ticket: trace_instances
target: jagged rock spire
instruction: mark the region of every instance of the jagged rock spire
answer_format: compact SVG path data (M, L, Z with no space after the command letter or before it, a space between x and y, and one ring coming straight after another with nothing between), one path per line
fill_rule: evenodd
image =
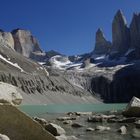
M105 39L104 33L103 32L101 28L99 28L96 33L96 35L95 42L96 40L95 44L95 48L93 52L96 54L106 54L109 50L111 46L111 43Z
M112 42L113 44L112 51L114 51L119 53L123 53L127 51L130 45L130 34L128 26L127 28L127 23L125 17L122 12L121 9L120 11L119 9L114 17L112 24Z
M132 48L136 49L135 53L135 57L138 58L140 58L140 13L138 14L139 13L134 13L133 16L132 21L130 25L130 30L131 44L131 48Z
M131 41L131 47L138 48L140 48L140 14L134 13L133 16L132 21L130 25L130 29Z

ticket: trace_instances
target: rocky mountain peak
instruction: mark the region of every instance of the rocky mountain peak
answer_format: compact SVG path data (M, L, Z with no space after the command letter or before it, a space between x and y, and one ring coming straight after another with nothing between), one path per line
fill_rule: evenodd
M106 40L103 32L101 28L99 28L96 33L96 42L100 42L101 40L104 41Z
M1 28L0 31L0 37L3 41L4 42L8 45L8 47L12 48L14 51L14 41L11 33L9 32L4 32Z
M96 40L95 44L95 48L93 52L96 54L106 54L109 50L111 46L111 43L108 41L107 41L101 28L99 28L96 33L96 37L95 40Z
M131 48L135 48L136 50L136 55L135 53L136 57L138 57L139 59L140 55L140 14L138 13L134 13L133 16L132 21L130 25L130 29L131 43Z
M127 22L125 17L121 9L119 9L116 13L114 17L114 20L120 20L120 22L121 22L125 25L127 25Z
M114 17L112 24L112 40L113 44L112 47L113 45L112 50L113 52L117 52L121 54L126 52L128 49L130 45L130 34L128 26L127 28L127 23L125 17L122 12L121 10L118 10L115 16Z
M34 52L38 51L42 52L42 50L41 50L38 42L36 38L32 35L30 31L21 29L16 29L11 32L13 36L15 45L15 50L23 55L23 56L30 57L31 53Z

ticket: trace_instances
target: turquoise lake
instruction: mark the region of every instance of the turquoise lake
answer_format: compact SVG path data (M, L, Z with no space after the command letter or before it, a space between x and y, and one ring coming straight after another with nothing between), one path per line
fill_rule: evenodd
M138 135L140 134L140 130L138 130L136 129L134 123L128 124L127 130L127 134L126 135L122 135L116 131L123 125L125 125L126 124L118 123L109 123L105 122L89 123L87 120L89 116L90 115L85 115L75 118L77 119L72 121L73 123L75 122L83 125L85 127L75 128L71 127L71 125L64 125L62 121L58 121L57 118L59 117L63 117L67 116L66 112L103 112L110 111L123 110L128 105L126 104L69 104L62 104L54 104L50 105L23 105L19 106L19 109L27 114L32 117L37 117L45 119L47 122L51 122L56 124L62 127L66 131L66 135L69 136L75 136L80 140L137 140L137 138L132 137L132 134ZM98 131L88 132L87 133L86 128L96 128L96 126L100 126L98 125L110 127L110 130L108 131Z
M128 104L69 104L71 105L62 104L64 105L60 104L62 105L57 104L54 104L50 105L23 105L19 106L19 109L24 112L31 116L40 115L46 113L57 113L74 112L101 112L115 110L123 110L126 106Z

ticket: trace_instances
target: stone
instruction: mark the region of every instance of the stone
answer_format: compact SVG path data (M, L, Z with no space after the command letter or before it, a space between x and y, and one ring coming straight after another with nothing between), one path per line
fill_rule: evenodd
M78 140L78 138L74 136L67 136L67 140Z
M133 97L130 102L127 106L125 110L123 111L123 115L127 117L140 117L140 99L136 97Z
M79 123L76 123L76 122L71 125L71 126L76 128L83 127L83 125Z
M65 120L67 121L63 121L63 124L72 124L72 120Z
M13 36L15 45L14 49L18 52L22 54L22 55L26 57L30 57L31 53L34 52L42 52L42 50L41 50L38 42L36 38L32 35L30 31L26 30L18 29L16 29L11 32Z
M58 121L62 121L69 120L76 120L76 117L61 117L57 118Z
M112 47L111 52L116 52L120 54L123 54L129 49L130 45L130 32L128 26L127 28L127 23L125 18L121 10L120 11L119 9L114 17L112 25Z
M61 136L56 136L56 140L67 140L67 137L64 135L59 135Z
M95 115L96 116L92 116L88 117L87 121L90 122L102 122L103 120L101 116Z
M134 128L132 131L132 137L139 139L140 139L140 129L138 129Z
M33 119L43 126L46 126L48 123L45 119L36 117L33 118Z
M140 120L139 120L135 122L136 128L140 128Z
M75 115L79 116L84 115L92 115L92 112L75 112Z
M56 139L59 140L78 140L78 138L74 136L68 136L63 135L59 136L56 136Z
M99 122L108 121L109 119L113 119L117 117L114 115L106 115L102 114L100 115L95 115L91 116L88 118L88 122Z
M106 40L106 39L102 30L102 29L99 28L96 33L96 37L95 41L96 39L95 44L95 48L93 52L95 54L104 54L108 53L111 47L111 42Z
M66 133L64 129L61 127L55 124L51 123L50 123L46 125L45 128L45 129L53 135L55 136L59 136L65 134Z
M111 129L110 127L102 126L98 126L94 129L100 131L107 131Z
M87 131L95 131L95 129L94 128L90 128L90 127L85 130Z
M127 133L127 131L126 126L121 126L118 130L118 132L122 134L123 135Z
M8 136L1 134L0 135L0 140L10 140L10 138Z
M137 120L136 119L135 117L130 117L132 118L123 118L118 120L117 122L120 123L133 123Z
M23 99L20 93L20 90L16 87L12 85L6 83L0 82L0 103L5 104L9 104L7 103L14 105L20 105Z

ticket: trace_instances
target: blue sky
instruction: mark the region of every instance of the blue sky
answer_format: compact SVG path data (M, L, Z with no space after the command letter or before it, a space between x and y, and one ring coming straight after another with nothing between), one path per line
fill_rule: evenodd
M103 30L107 39L111 40L111 28L112 20L114 15L118 9L122 9L127 19L128 23L130 23L133 13L134 12L140 12L140 0L0 0L0 6L1 4L0 13L0 28L6 31L11 31L12 29L19 28L26 29L30 30L33 34L39 41L42 49L47 50L45 51L51 50L55 50L68 55L76 54L80 54L92 51L94 47L95 39L95 33L98 27L101 27Z

